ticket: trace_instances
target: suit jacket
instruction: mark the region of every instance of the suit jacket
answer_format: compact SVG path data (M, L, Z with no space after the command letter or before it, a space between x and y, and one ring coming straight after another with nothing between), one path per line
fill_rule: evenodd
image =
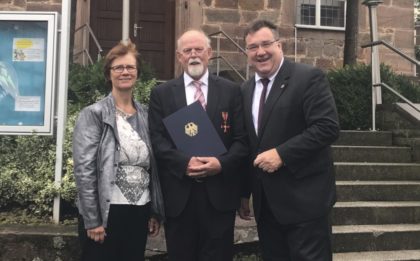
M211 203L218 211L229 211L234 210L239 206L240 190L239 182L241 173L236 168L246 158L248 151L246 143L246 132L244 127L243 116L242 98L239 85L222 78L209 74L207 104L206 111L215 128L228 151L227 153L217 157L222 167L222 172L218 174L204 179L207 192ZM157 86L152 89L149 106L149 121L152 143L157 162L164 198L166 214L170 217L176 217L182 212L190 195L191 186L194 180L185 175L190 157L176 148L163 124L162 119L187 105L183 76ZM231 127L226 132L221 128L223 121L222 112L228 112L227 124Z
M285 60L273 83L271 90L264 106L262 122L257 135L255 131L252 119L252 103L255 84L255 78L250 79L242 86L243 94L246 127L248 131L251 153L248 167L255 215L258 221L260 213L262 191L264 191L269 206L277 220L282 224L299 223L327 214L335 202L335 179L333 171L333 163L330 145L338 138L339 130L338 118L334 100L326 77L322 71L310 66L295 63ZM285 164L280 169L273 173L265 173L260 169L252 166L252 162L258 154L272 148L276 149Z

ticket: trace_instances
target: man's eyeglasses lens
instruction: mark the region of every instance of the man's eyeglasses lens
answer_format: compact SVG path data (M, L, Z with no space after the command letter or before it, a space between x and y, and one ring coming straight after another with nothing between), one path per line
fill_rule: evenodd
M246 49L249 51L253 52L258 50L259 48L260 47L264 49L267 49L271 47L274 43L278 41L278 39L270 41L265 41L259 44L255 44L247 46Z
M110 68L112 69L112 70L117 73L122 73L124 70L125 69L130 73L135 72L137 69L138 68L134 65L125 65L127 66L121 65L117 65Z
M196 54L200 55L204 53L205 49L206 48L201 48L201 47L199 48L187 48L182 50L183 54L188 55L189 55L193 52L191 51L195 51Z

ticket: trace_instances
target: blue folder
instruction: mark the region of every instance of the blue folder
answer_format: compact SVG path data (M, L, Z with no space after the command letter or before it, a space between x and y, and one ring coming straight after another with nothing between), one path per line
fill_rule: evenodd
M228 151L227 150L204 109L198 101L190 105L182 108L179 110L163 119L163 122L171 138L178 150L182 151L191 156L218 156Z

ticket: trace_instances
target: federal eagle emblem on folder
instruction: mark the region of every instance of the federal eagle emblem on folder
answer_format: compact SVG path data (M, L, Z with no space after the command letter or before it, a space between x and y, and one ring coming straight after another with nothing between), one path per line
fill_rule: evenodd
M198 127L194 122L190 122L185 125L185 134L192 137L198 134Z
M177 149L182 151L190 156L217 156L227 152L227 150L207 114L199 102L195 102L190 105L184 107L163 119L164 125Z

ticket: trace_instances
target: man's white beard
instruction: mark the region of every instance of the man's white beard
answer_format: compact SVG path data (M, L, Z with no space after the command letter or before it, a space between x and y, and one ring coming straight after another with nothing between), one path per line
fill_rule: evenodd
M188 65L188 72L191 77L199 77L203 75L204 71L204 67L202 63L195 65Z

